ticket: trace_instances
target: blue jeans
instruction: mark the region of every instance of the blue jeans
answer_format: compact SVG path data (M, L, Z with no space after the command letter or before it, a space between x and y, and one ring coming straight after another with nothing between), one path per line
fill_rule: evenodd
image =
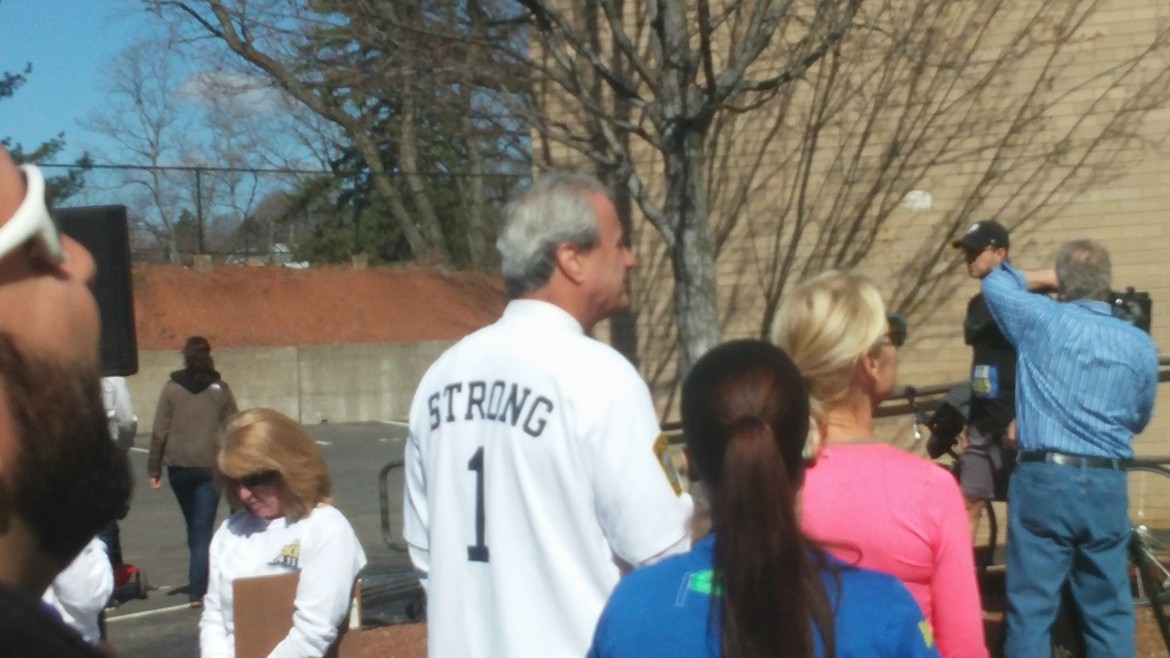
M209 560L209 548L214 530L216 515L219 503L219 493L214 487L212 470L208 468L182 467L168 467L168 479L181 508L186 522L188 547L190 556L189 567L189 595L191 601L200 601L206 593L208 582Z
M1134 635L1134 612L1126 571L1127 552L1131 529L1127 511L1128 496L1125 472L1107 469L1065 466L1040 462L1024 462L1017 464L1009 486L1009 522L1006 552L1007 632L1005 658L1032 658L1051 655L1051 633L1061 600L1061 590L1067 579L1072 596L1080 611L1087 658L1136 655Z

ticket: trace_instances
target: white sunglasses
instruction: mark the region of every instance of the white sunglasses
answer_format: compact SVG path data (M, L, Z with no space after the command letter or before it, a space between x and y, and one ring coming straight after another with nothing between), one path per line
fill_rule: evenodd
M31 240L35 242L35 256L54 265L60 265L65 259L58 230L45 203L45 186L43 176L37 166L26 164L20 166L26 182L26 191L23 201L9 220L0 226L0 258L5 257L14 250Z

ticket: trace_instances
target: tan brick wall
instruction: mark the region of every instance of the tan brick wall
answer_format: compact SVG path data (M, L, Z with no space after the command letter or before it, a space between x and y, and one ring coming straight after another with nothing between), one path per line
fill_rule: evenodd
M1136 68L1132 80L1106 92L1101 74L1133 57L1170 19L1170 5L1152 0L1114 0L1083 25L1062 55L1052 84L1038 86L1042 102L1050 104L1043 122L1028 126L1015 139L1026 144L1014 157L1025 162L1016 172L990 166L995 151L989 149L1020 94L1032 87L1045 59L1032 55L977 105L987 118L969 121L971 126L988 125L940 150L942 161L919 165L911 186L889 188L877 205L893 206L911 188L930 193L934 207L924 211L895 206L856 269L879 281L892 308L904 310L912 321L911 339L903 354L899 380L921 386L963 380L970 358L959 331L967 300L977 289L948 243L974 220L993 217L1014 228L1012 258L1022 268L1048 267L1059 243L1085 236L1101 241L1113 254L1115 287L1133 286L1150 292L1154 300L1153 337L1160 346L1170 345L1170 285L1163 274L1164 254L1170 251L1166 214L1170 207L1169 109L1152 110L1135 126L1140 139L1125 142L1114 140L1096 150L1095 168L1080 170L1081 180L1048 198L1057 181L1074 169L1072 158L1038 167L1030 163L1064 135L1074 154L1120 112L1150 95L1139 86L1164 71L1170 58L1164 49ZM788 248L794 229L794 168L788 163L799 154L815 71L788 96L782 94L771 104L736 118L712 144L707 164L715 230L728 232L717 262L721 322L725 339L761 335L767 323L762 302L767 276L774 267L766 255L772 248ZM670 313L672 277L659 237L649 223L635 214L633 221L639 265L633 278L642 372L650 380L664 416L675 416L675 334ZM813 199L804 241L796 248L788 285L824 266L808 259L815 251L809 238L817 238L847 177L847 164L828 158L842 142L858 149L857 176L874 177L895 122L884 118L863 149L854 130L876 101L865 96L867 86L860 83L831 130L823 132L807 187ZM1163 411L1138 442L1139 452L1170 454L1170 412ZM642 183L661 192L661 166L648 148L634 150ZM1039 3L1021 3L995 18L995 25L1014 30ZM1006 34L993 32L979 44L978 56L990 57L1001 51ZM972 192L989 168L1002 174L981 196ZM883 422L883 433L906 436L907 422ZM941 257L920 281L913 275L935 252ZM757 158L764 132L780 121L778 132ZM863 187L853 190L839 212L855 207ZM1159 409L1170 409L1169 389L1160 394ZM902 103L919 103L923 98L908 95ZM1026 180L1040 181L1017 193Z

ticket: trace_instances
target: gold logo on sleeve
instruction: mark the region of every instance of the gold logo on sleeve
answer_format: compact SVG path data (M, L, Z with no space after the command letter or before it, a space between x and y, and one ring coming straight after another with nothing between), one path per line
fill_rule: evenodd
M677 496L681 496L682 492L681 475L673 457L673 453L670 449L670 444L665 434L660 433L653 444L653 452L668 482Z

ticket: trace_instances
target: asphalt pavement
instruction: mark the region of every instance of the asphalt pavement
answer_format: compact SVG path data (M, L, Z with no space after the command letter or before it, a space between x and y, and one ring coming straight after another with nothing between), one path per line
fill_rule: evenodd
M178 505L164 478L163 489L151 491L146 475L146 450L150 437L141 435L131 455L136 480L134 496L128 517L120 523L124 559L144 572L148 586L147 598L130 600L106 612L107 636L121 658L197 658L199 609L190 609L186 592L188 561L184 521ZM370 560L363 574L364 587L380 593L386 589L378 583L396 581L410 565L405 553L391 549L383 539L379 482L379 473L388 463L402 459L407 431L403 424L379 423L354 423L305 426L322 449L332 475L334 504L350 520ZM387 480L392 539L401 542L402 469L394 469ZM404 620L407 612L402 601L379 602L375 595L363 614L368 622L390 622ZM217 524L227 516L226 503L222 503Z

